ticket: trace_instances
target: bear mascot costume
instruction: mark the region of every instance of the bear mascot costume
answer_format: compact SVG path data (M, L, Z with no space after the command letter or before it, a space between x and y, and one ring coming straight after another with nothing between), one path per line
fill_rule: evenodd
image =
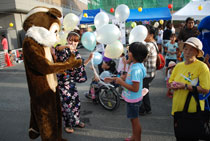
M30 119L29 136L32 139L36 139L40 134L42 141L61 141L66 139L62 139L62 118L61 109L60 98L59 94L57 90L57 80L56 73L61 72L65 70L78 67L82 64L82 60L80 59L77 60L73 54L71 56L66 62L62 63L54 63L51 53L51 47L56 43L61 24L59 18L63 17L60 11L54 8L40 7L35 7L27 14L25 20L23 24L23 28L26 32L25 38L23 42L23 48L24 62L30 97L31 115Z

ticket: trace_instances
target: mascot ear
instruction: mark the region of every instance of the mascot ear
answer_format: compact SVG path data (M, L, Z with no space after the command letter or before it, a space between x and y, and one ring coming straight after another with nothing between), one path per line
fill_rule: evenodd
M50 8L48 12L50 14L56 17L61 18L62 16L61 12L58 10L54 8Z

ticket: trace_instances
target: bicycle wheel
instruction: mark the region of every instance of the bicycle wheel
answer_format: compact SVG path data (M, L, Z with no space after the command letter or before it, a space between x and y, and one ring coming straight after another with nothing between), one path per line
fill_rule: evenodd
M103 107L107 110L114 110L118 108L120 103L120 100L118 92L114 89L116 88L109 88L111 89L105 88L101 88L100 91L98 99L99 97L99 101L102 106Z
M123 100L122 95L121 97L123 90L122 85L121 87L120 85L116 87L116 90L119 95L120 100Z

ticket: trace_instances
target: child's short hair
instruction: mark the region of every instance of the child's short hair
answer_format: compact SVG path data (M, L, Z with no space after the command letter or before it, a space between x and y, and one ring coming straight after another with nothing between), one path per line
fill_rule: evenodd
M147 24L146 27L148 31L149 34L153 34L155 38L156 33L155 28L152 26Z
M129 52L131 52L133 56L134 59L138 62L142 63L144 61L148 54L148 50L145 44L144 44L140 42L135 42L131 44L129 48Z
M116 68L116 64L115 61L111 60L109 61L105 61L105 63L111 68L107 69L113 74L116 74L117 72Z
M176 34L173 33L170 35L170 39L172 37L176 37Z

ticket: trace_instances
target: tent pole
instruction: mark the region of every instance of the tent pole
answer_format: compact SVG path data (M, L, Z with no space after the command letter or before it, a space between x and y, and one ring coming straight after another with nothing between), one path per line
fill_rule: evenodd
M171 14L173 15L173 0L172 1L172 13ZM172 18L171 21L172 25L173 23L173 16L170 18Z

